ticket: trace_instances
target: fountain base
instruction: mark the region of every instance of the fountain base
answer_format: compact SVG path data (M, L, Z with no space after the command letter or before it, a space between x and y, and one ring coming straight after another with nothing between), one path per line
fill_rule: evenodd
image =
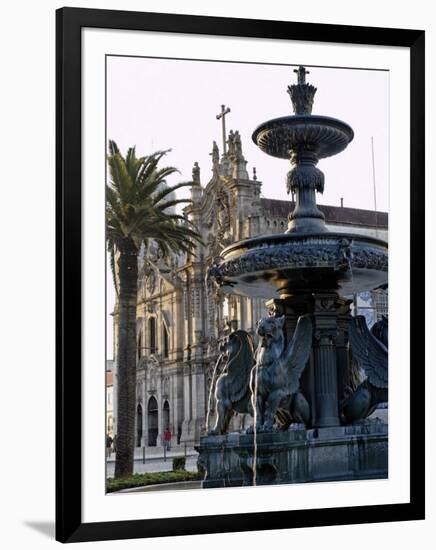
M376 418L355 425L313 429L308 430L302 429L257 434L256 485L267 485L312 482L372 479L383 479L388 477L388 425ZM246 486L253 486L254 460L254 434L231 433L223 436L206 436L201 438L198 448L199 456L199 464L205 471L205 477L202 483L203 488Z

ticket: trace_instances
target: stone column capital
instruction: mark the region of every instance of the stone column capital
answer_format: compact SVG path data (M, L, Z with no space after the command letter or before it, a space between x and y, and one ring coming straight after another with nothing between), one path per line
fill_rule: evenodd
M314 330L314 338L318 341L320 345L329 345L334 344L338 335L338 329L331 327L333 328L322 328Z

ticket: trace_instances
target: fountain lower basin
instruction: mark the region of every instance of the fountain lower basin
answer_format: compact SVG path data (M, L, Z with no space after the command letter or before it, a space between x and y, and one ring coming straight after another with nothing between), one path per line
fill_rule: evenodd
M256 485L288 484L295 483L388 478L388 425L376 417L360 425L310 430L293 430L259 434L257 440L257 460L254 460L254 443L252 434L230 433L223 436L208 436L201 438L201 445L196 449L200 452L199 463L205 472L205 478L202 483L203 488L253 486L253 475L256 470Z
M387 243L379 239L355 234L326 232L320 233L294 233L257 237L241 241L226 248L221 254L222 262L210 268L209 273L226 291L239 295L268 299L303 292L330 289L340 290L342 295L348 295L373 289L388 282L388 250Z

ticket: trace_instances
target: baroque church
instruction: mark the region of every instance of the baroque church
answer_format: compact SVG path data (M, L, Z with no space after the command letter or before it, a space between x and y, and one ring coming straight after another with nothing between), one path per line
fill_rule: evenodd
M205 431L211 379L218 356L219 340L231 330L242 329L250 333L256 343L255 329L257 321L268 313L264 300L232 296L207 281L207 270L216 260L225 247L236 241L262 234L282 233L287 229L288 215L293 208L293 202L264 198L261 194L262 183L257 178L255 168L250 176L247 170L239 132L230 131L221 158L215 141L211 152L212 176L206 185L202 185L198 163L194 164L192 175L191 202L184 212L197 227L205 244L198 245L195 254L175 256L165 260L154 250L147 251L147 261L141 260L138 288L137 319L137 402L136 447L159 447L163 445L163 434L168 428L172 434L172 445L194 446ZM388 230L388 213L342 207L342 206L320 206L329 228L371 235L387 240ZM387 312L387 290L379 290L350 298L360 314L365 314L370 325ZM237 414L232 420L231 430L246 428L251 422L252 418ZM114 346L116 350L116 333L117 313L114 309ZM212 406L209 417L209 427L214 424L214 411ZM114 403L114 431L116 434L116 404ZM117 381L115 364L114 369L114 396Z

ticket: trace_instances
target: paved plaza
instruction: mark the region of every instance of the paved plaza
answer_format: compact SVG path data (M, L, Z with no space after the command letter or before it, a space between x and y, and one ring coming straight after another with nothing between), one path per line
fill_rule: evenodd
M173 463L173 458L185 456L185 451L184 447L180 446L166 453L165 457L161 448L145 448L145 457L144 459L143 448L138 448L135 450L134 473L158 472L171 471ZM186 463L185 470L195 472L197 471L197 463L198 453L192 448L186 450ZM114 477L115 457L115 453L112 453L110 458L107 459L107 467L106 476L110 478Z

